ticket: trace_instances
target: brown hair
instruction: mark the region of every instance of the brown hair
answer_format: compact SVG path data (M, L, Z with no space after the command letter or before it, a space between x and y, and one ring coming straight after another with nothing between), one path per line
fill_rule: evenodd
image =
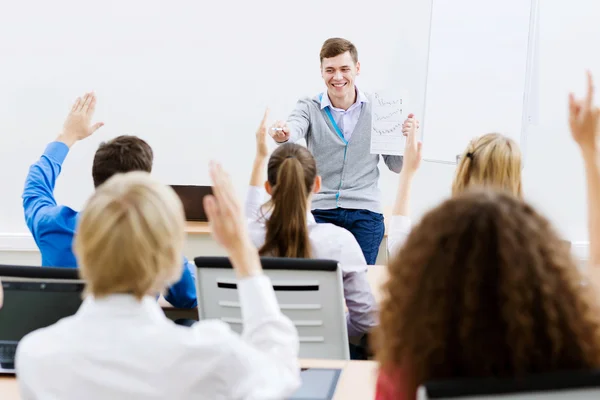
M153 152L151 147L143 140L135 136L123 135L106 142L101 143L96 153L93 161L92 174L95 187L98 187L114 175L114 174L135 171L151 172L153 161Z
M320 60L321 64L324 58L330 58L335 57L344 53L349 52L355 64L358 62L358 53L356 48L353 43L345 39L341 38L328 38L323 44L320 53Z
M392 376L399 368L408 372L413 389L426 381L455 378L500 376L509 377L525 374L600 366L600 314L593 291L587 286L582 286L582 278L568 249L561 241L549 222L531 207L508 193L479 190L465 193L450 199L428 213L412 231L404 245L389 263L389 281L384 285L377 344L377 355L383 369Z
M505 190L519 197L522 197L521 170L522 166L521 153L516 142L500 134L490 133L474 139L469 144L461 156L456 171L452 187L452 194L455 195L462 192L472 185L487 186Z
M316 162L313 156L306 148L292 143L279 146L272 154L268 163L268 181L272 188L272 197L267 206L271 213L266 222L266 236L265 243L259 251L260 255L271 255L277 257L310 258L311 252L307 226L308 198L313 188L317 174Z

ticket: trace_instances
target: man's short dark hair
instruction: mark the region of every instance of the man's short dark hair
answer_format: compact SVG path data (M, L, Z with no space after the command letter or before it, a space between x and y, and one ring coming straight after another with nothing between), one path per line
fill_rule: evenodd
M358 53L356 48L354 44L347 40L342 38L331 38L326 40L322 46L320 53L320 60L321 64L324 58L332 58L342 54L346 52L349 52L355 64L358 62Z
M153 152L151 147L143 140L135 136L122 135L107 142L101 143L94 157L92 171L94 186L98 187L117 173L124 173L134 171L140 171L151 172L153 163Z

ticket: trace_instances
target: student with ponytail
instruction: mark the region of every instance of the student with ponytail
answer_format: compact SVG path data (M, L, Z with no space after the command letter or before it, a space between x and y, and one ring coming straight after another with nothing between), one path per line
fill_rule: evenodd
M366 275L367 267L366 260L358 243L350 232L332 224L317 224L311 213L311 203L312 195L320 190L321 179L317 172L315 159L305 147L291 143L278 146L269 159L267 166L267 181L264 183L264 167L268 154L268 149L266 143L268 110L256 134L257 148L246 205L246 214L249 220L250 236L260 255L265 256L300 258L313 258L338 260L342 269L345 299L348 310L347 323L349 337L359 337L369 332L377 323L377 308ZM272 196L265 205L265 191Z

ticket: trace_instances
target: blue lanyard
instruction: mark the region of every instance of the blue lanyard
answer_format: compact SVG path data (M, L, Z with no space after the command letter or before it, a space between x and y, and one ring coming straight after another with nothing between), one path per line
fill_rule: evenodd
M347 146L348 143L339 127L338 126L333 117L329 106L326 106L324 109L333 127L337 134L343 141ZM319 96L319 100L321 101L323 96L322 92Z
M327 115L338 136L341 138L345 145L344 152L344 162L345 164L347 153L348 143L346 139L344 138L343 134L335 121L331 113L329 105L325 107L325 112ZM343 179L344 178L340 177L340 181L336 195L336 203L339 208L339 202L340 192L342 188L343 183ZM322 101L323 92L319 96L319 100Z

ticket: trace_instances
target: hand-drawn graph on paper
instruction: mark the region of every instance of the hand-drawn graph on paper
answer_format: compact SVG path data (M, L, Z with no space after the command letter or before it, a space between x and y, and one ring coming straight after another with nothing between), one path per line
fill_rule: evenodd
M371 154L402 155L404 148L404 137L402 133L402 125L408 114L406 107L407 103L407 95L403 92L379 91L372 94L372 122L371 145Z

